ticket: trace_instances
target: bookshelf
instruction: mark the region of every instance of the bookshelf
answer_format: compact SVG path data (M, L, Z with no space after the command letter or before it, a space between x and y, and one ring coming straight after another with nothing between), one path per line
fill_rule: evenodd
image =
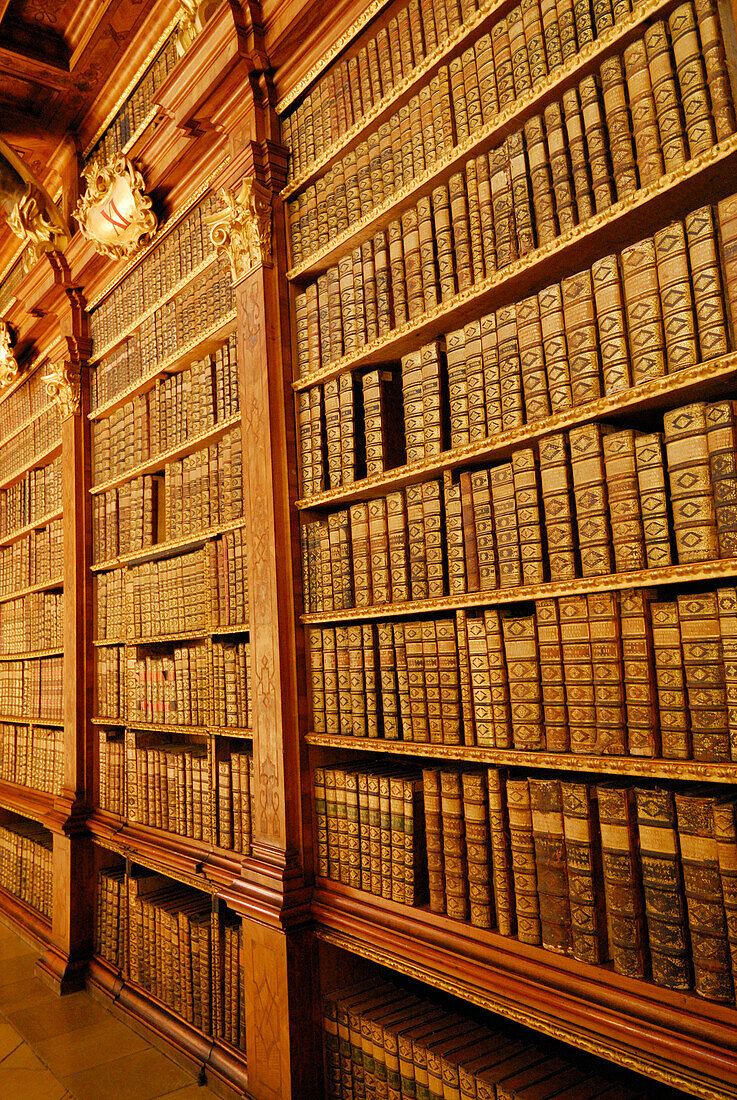
M646 3L597 6L525 4L391 4L281 103L282 135L292 157L284 199L288 232L302 589L316 877L312 907L318 939L329 947L323 983L331 996L357 956L695 1095L733 1096L737 1083L730 934L732 881L726 849L735 775L730 737L731 629L727 623L735 566L729 546L726 470L705 419L733 407L735 298L733 261L734 15L729 5ZM630 808L618 822L631 848L612 854L611 791ZM330 1032L326 1048L330 1097L348 1095L331 1069ZM698 792L702 816L698 840L690 824ZM710 330L711 304L722 319Z

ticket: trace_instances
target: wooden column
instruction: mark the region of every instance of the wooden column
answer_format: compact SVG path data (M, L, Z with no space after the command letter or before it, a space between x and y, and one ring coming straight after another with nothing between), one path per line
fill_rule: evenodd
M61 318L62 337L54 346L47 375L47 388L58 404L61 420L62 452L62 516L64 567L63 774L60 794L54 800L52 944L38 964L40 974L61 994L83 987L86 967L92 952L94 883L93 848L86 826L92 777L91 731L90 722L93 678L90 563L91 541L89 410L87 363L91 348L85 330L84 301L73 288L67 289L68 314Z
M298 647L293 581L296 522L290 502L295 498L296 465L293 433L286 428L293 420L288 355L285 351L286 312L282 294L283 283L273 239L276 193L283 184L286 164L282 149L274 144L253 142L243 148L225 180L223 217L214 220L212 240L227 250L231 261L237 318L250 619L254 748L253 856L244 864L244 879L262 890L263 901L255 919L253 905L243 908L244 966L246 985L246 1038L249 1091L257 1100L304 1100L321 1095L321 1060L313 1016L315 1000L313 950L303 869L301 776L305 770L300 749Z

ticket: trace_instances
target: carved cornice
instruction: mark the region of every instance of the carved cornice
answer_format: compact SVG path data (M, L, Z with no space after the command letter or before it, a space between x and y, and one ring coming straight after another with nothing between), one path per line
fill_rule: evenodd
M250 270L260 265L271 266L271 195L266 187L249 177L238 186L221 190L224 206L220 211L210 215L205 219L210 228L210 237L219 254L227 252L230 260L233 280L237 281Z
M0 386L7 386L13 383L17 379L19 371L19 365L12 350L12 341L9 326L4 322L0 322Z
M125 156L117 156L103 165L93 160L82 172L87 185L86 193L80 199L74 215L84 237L93 242L97 251L114 259L128 258L141 250L149 243L156 231L158 221L152 209L151 198L145 193L145 183L141 172Z

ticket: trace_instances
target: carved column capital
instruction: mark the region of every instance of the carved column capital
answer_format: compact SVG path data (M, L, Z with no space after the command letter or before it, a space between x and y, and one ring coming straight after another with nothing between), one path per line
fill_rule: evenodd
M62 421L72 416L79 415L81 406L81 369L79 364L71 361L62 361L52 365L51 372L44 376L47 394L58 402Z
M268 189L251 177L246 177L240 185L222 189L223 208L207 217L206 221L210 226L210 236L219 253L228 252L234 282L256 266L271 266L272 197Z
M9 327L6 322L0 322L0 386L6 386L15 381L18 376L19 370L19 365L15 356L12 350L12 341Z
M66 335L62 340L61 353L49 365L51 370L44 377L47 394L58 403L62 420L79 415L81 408L81 388L82 372L91 352L91 344L89 339Z

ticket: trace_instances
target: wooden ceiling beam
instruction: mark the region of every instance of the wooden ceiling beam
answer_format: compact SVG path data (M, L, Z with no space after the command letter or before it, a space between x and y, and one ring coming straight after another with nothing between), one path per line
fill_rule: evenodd
M4 72L17 79L26 80L60 91L66 90L71 86L72 80L67 66L31 56L14 47L5 40L0 43L0 72Z

